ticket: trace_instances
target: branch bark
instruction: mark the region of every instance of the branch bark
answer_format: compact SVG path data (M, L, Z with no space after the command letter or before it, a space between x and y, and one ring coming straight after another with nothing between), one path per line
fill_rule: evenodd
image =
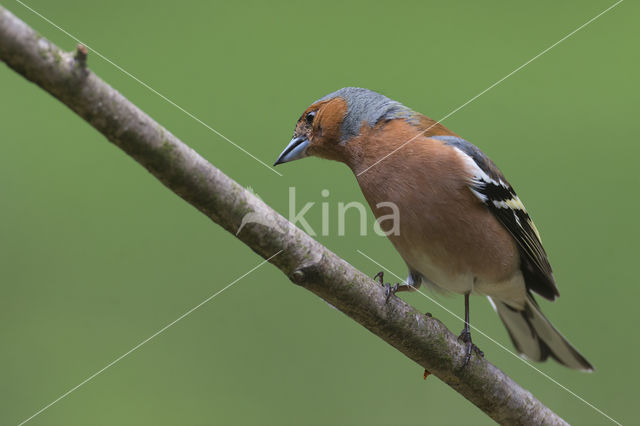
M484 359L475 356L463 368L464 348L454 335L437 319L425 315L395 296L386 303L383 289L378 284L293 225L282 216L212 165L93 73L86 66L87 50L80 46L76 52L63 52L0 5L0 59L15 71L56 97L149 171L166 186L223 228L235 235L246 213L251 213L256 222L246 224L236 237L265 259L282 252L269 260L295 283L314 293L353 319L453 388L500 424L566 424L563 420L500 370Z

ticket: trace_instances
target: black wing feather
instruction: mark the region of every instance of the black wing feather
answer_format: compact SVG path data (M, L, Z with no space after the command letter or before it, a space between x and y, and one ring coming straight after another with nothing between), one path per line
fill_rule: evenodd
M463 139L451 136L439 136L434 138L443 141L447 144L459 150L471 159L481 172L475 176L470 185L471 190L510 233L518 244L521 256L521 268L527 288L550 300L554 300L559 293L552 274L552 270L535 225L514 190L494 163L481 151L474 145Z

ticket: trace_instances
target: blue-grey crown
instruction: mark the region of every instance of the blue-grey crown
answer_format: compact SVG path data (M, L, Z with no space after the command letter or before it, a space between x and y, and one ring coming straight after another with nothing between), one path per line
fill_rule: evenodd
M342 138L341 142L344 142L359 134L361 123L365 120L370 126L374 126L381 120L387 120L403 118L410 122L414 122L416 113L402 104L383 95L367 89L354 87L346 87L323 97L318 101L323 101L338 97L343 98L347 103L347 112L341 127Z

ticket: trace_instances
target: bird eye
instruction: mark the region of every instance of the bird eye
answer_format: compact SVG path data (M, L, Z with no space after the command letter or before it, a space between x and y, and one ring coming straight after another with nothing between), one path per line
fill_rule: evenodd
M316 114L316 111L311 111L305 116L305 120L307 124L311 125L312 124Z

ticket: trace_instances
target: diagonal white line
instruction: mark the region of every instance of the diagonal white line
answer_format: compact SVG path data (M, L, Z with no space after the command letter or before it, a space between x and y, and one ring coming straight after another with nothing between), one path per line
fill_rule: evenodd
M622 426L620 423L586 400L545 373L523 358L506 347L496 340L491 337L481 330L471 324L468 325L473 329L510 354L549 380L605 417L615 424ZM430 296L416 288L413 289L459 320L464 323L464 319L438 302ZM361 251L359 250L355 250L360 254L378 266L389 272L399 280L405 284L407 284L406 280L405 280Z
M264 162L230 139L203 121L150 86L102 54L62 28L20 0L14 0L59 30L78 43L82 44L88 49L126 75L182 112L217 135L261 164L280 176L284 176L282 174Z
M263 261L236 279L220 290L210 296L200 303L193 307L171 322L160 329L150 336L145 339L129 350L121 355L99 370L94 373L78 384L64 393L54 400L26 419L20 422L18 426L22 426L85 384L132 353L151 340L168 329L223 292L254 271L284 251L280 250L269 258Z
M361 172L356 175L359 176L363 174L417 138L423 135L437 124L442 122L459 111L519 71L570 37L590 24L597 19L617 6L625 0L618 0L618 1L563 37L509 73L489 86L485 89L456 108L451 111L439 120L423 131L414 136L381 158Z

